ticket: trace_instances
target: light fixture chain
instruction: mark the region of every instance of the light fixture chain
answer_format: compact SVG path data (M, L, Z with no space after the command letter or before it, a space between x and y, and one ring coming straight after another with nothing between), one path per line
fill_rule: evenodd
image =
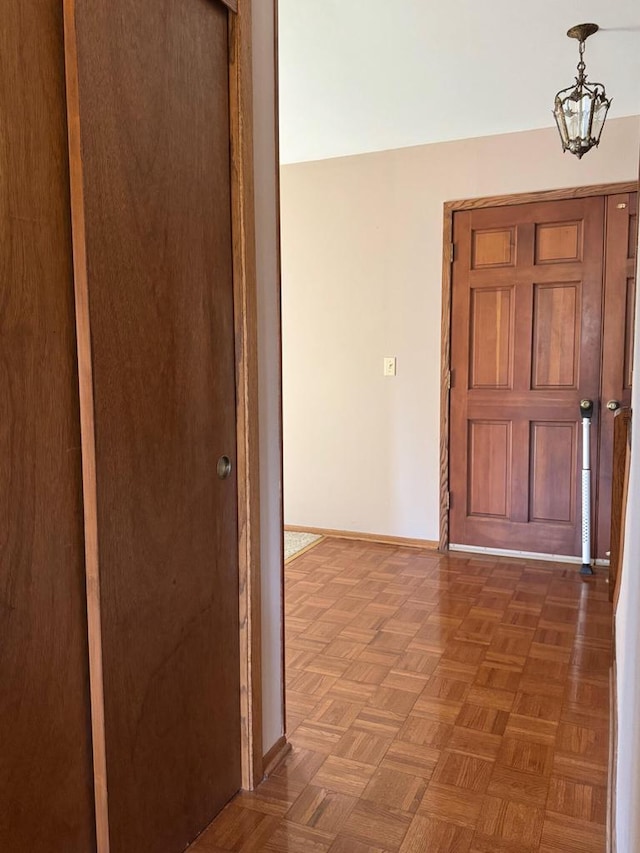
M586 79L586 64L584 60L585 45L585 41L581 40L579 44L579 50L580 60L577 67L578 73L577 83L582 84Z

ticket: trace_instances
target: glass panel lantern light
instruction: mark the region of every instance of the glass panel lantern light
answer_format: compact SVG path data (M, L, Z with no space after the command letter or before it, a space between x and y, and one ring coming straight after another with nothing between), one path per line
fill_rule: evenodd
M588 23L575 26L568 30L567 36L579 40L579 62L577 68L578 74L574 85L560 91L556 94L553 113L560 133L563 151L569 151L580 158L594 146L598 146L606 117L612 99L607 99L604 86L599 83L588 83L584 58L585 42L588 37L598 31L599 25Z

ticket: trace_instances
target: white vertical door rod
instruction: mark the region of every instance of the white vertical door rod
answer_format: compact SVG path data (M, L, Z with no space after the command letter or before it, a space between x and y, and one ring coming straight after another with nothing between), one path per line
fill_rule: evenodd
M582 421L582 562L580 575L593 575L591 555L591 467L590 463L591 433L591 422L594 409L593 400L583 399L580 403L580 414Z

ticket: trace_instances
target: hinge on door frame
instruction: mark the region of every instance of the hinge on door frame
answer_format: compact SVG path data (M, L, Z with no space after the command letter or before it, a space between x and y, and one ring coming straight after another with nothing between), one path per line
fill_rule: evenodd
M456 245L453 241L450 244L450 261L452 264L455 260L455 253Z
M447 369L446 380L446 386L447 390L451 390L452 384L452 372L450 368L448 371Z
M446 511L450 510L451 506L451 492L447 491L445 494L444 499L444 503Z

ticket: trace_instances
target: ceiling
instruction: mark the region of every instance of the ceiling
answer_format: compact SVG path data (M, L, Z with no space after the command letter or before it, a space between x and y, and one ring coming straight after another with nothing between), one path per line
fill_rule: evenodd
M436 142L552 126L551 108L556 91L572 83L578 58L577 43L564 35L571 25L594 20L603 29L587 41L586 58L589 80L604 83L613 103L608 117L640 114L640 2L634 0L412 0L279 0L280 97L281 157L284 164Z

